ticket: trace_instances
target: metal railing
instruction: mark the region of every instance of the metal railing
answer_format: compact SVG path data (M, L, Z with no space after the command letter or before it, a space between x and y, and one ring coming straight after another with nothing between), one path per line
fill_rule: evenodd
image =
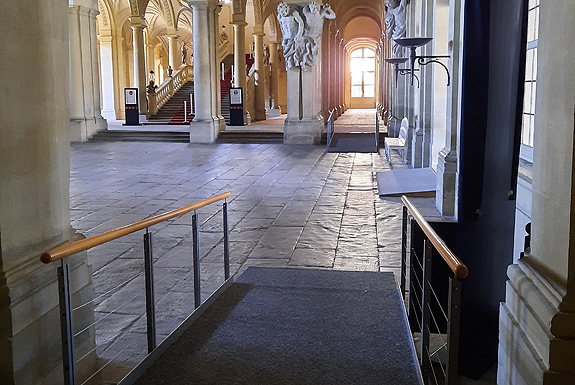
M459 328L461 293L461 283L457 278L465 278L468 274L468 269L447 246L407 197L403 195L402 252L400 287L404 300L407 292L408 319L415 339L419 338L419 362L424 380L426 384L453 384L457 381L459 346ZM438 261L433 259L434 255L443 258ZM432 277L432 266L434 273Z
M326 139L327 145L327 151L329 151L333 137L335 133L334 127L335 109L331 109L329 115L327 122L327 129L326 127L327 135L327 141Z
M147 350L148 355L158 348L156 326L156 305L154 285L154 263L152 243L152 235L149 231L150 227L192 212L192 256L194 309L198 308L202 303L200 283L200 265L199 218L197 210L219 201L224 200L222 208L223 220L223 249L224 285L228 282L230 275L229 247L228 206L226 199L231 195L227 192L160 215L156 216L92 237L57 247L42 254L41 261L46 264L60 261L61 265L57 268L58 282L64 380L64 384L71 385L81 382L83 384L93 383L95 378L104 368L115 360L126 348L118 353L108 362L96 369L94 373L83 374L83 380L77 380L76 369L78 363L87 357L97 353L97 345L88 352L82 352L80 358L76 360L75 340L84 333L93 334L97 323L118 312L123 307L133 306L136 299L142 296L138 294L96 321L76 332L73 322L75 312L95 305L96 300L109 299L111 295L126 286L134 283L141 274L141 271L126 281L110 289L106 288L105 294L73 307L70 266L67 262L67 257L120 238L138 231L145 230L143 237L144 261L145 299ZM157 283L168 278L162 277Z

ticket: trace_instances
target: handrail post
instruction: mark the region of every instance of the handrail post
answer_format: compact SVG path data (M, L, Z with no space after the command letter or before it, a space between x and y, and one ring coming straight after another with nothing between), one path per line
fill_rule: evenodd
M144 250L145 272L146 302L147 330L148 353L151 353L156 347L156 333L155 310L154 282L153 267L152 235L146 227L146 232L144 235Z
M193 244L193 260L194 282L194 303L196 309L201 305L200 280L200 262L199 258L200 252L199 235L199 231L198 214L196 210L192 215L192 222Z
M75 359L74 340L71 291L70 286L70 271L69 266L63 258L60 265L57 270L58 279L59 297L60 322L61 328L62 358L63 363L64 385L75 385Z
M401 259L400 288L402 296L405 301L406 272L407 256L407 236L408 238L407 229L408 215L407 208L403 205L402 229L402 252Z
M229 252L229 235L228 212L228 205L226 200L223 204L223 218L224 240L224 266L225 280L228 280L230 276Z
M446 372L446 385L450 384L454 384L458 374L459 344L460 318L461 290L461 282L456 277L450 278L448 304L448 309L447 348L448 356Z
M432 370L431 361L429 354L430 332L430 302L431 278L432 244L428 239L424 239L423 259L423 279L422 284L423 288L422 299L422 314L421 337L421 361L422 373L425 381L429 376Z
M376 149L379 154L379 139L380 123L377 109L376 111L376 130L375 135Z

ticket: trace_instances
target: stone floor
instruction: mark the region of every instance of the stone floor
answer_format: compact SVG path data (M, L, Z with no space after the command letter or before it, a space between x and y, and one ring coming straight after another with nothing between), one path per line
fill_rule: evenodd
M231 273L239 273L249 266L261 266L383 271L397 271L400 265L400 198L379 199L374 172L390 167L384 156L377 154L326 154L323 147L273 144L242 144L196 145L157 143L119 142L73 144L71 159L71 218L73 227L88 237L228 191L233 195L229 198L231 261ZM87 252L93 271L96 314L96 331L100 357L110 359L131 344L135 350L126 360L126 366L138 360L145 352L145 331L142 233L130 235ZM192 245L189 214L151 228L154 247L158 332L161 341L193 308ZM223 282L221 203L199 209L200 227L202 294L203 300Z

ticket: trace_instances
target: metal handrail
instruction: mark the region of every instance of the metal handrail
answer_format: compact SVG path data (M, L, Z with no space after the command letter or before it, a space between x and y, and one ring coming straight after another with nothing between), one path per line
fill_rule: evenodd
M329 152L330 145L331 147L331 142L335 133L334 126L334 117L335 109L333 109L329 111L329 116L327 122L327 149Z
M194 305L196 309L202 304L200 273L199 215L196 210L229 197L230 191L157 216L152 217L93 237L60 246L42 254L41 261L47 264L60 260L61 264L57 270L62 350L62 357L64 380L64 385L76 385L76 365L82 358L76 361L75 356L73 314L75 310L72 305L72 287L70 266L64 258L103 244L140 230L146 230L144 236L144 263L147 339L148 353L152 353L158 346L156 328L156 306L154 284L154 264L152 244L152 235L149 231L149 227L180 216L193 211L192 216L193 255L194 299ZM223 245L224 272L225 286L230 280L228 206L226 200L222 207L224 236ZM97 373L96 371L86 382L90 380Z
M65 244L51 250L44 252L41 256L41 261L46 264L51 263L79 252L87 250L94 247L119 238L124 236L174 218L182 215L210 204L224 199L230 196L230 191L222 194L197 202L163 214L156 216L98 235L74 242Z
M412 216L417 222L425 234L446 263L452 270L456 277L460 278L464 278L468 276L468 269L464 263L457 257L453 251L449 249L441 237L440 238L423 216L405 195L400 198Z

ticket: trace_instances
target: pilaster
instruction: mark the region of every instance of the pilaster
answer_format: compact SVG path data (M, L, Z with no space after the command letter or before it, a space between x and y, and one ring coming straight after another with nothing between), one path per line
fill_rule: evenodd
M74 239L69 217L70 149L70 44L70 10L66 2L51 0L31 0L23 8L11 2L0 2L0 21L2 28L0 35L0 57L7 58L0 67L0 76L3 80L3 90L0 94L0 177L2 184L0 191L0 329L0 384L49 384L62 383L61 348L56 267L43 265L39 260L40 253ZM90 299L93 293L90 270L84 253L71 260L74 296L83 302ZM84 334L76 341L80 354L84 355L94 347L94 335L89 332ZM77 313L76 325L82 329L93 322L93 312ZM83 373L79 373L79 382L84 380Z
M81 5L72 5L68 8L70 32L70 105L70 140L75 141L86 141L96 132L107 128L107 121L101 116L100 97L100 84L98 64L98 54L96 34L96 16L98 12L96 3L92 5L97 8L91 8Z
M215 40L214 13L218 3L212 0L204 1L195 1L191 0L187 2L192 9L193 21L193 56L195 117L190 124L190 143L211 143L216 140L221 129L221 121L216 110L217 104L214 104L214 98L218 96L217 89L214 83L214 75L217 80L217 68L215 46Z
M445 147L439 152L437 169L436 190L436 208L445 216L456 216L458 170L457 165L457 155L458 135L460 127L461 86L463 43L463 7L461 1L449 0L449 22L451 27L449 33L449 41L454 43L449 45L449 61L448 65L451 75L451 83L447 91L447 109Z

